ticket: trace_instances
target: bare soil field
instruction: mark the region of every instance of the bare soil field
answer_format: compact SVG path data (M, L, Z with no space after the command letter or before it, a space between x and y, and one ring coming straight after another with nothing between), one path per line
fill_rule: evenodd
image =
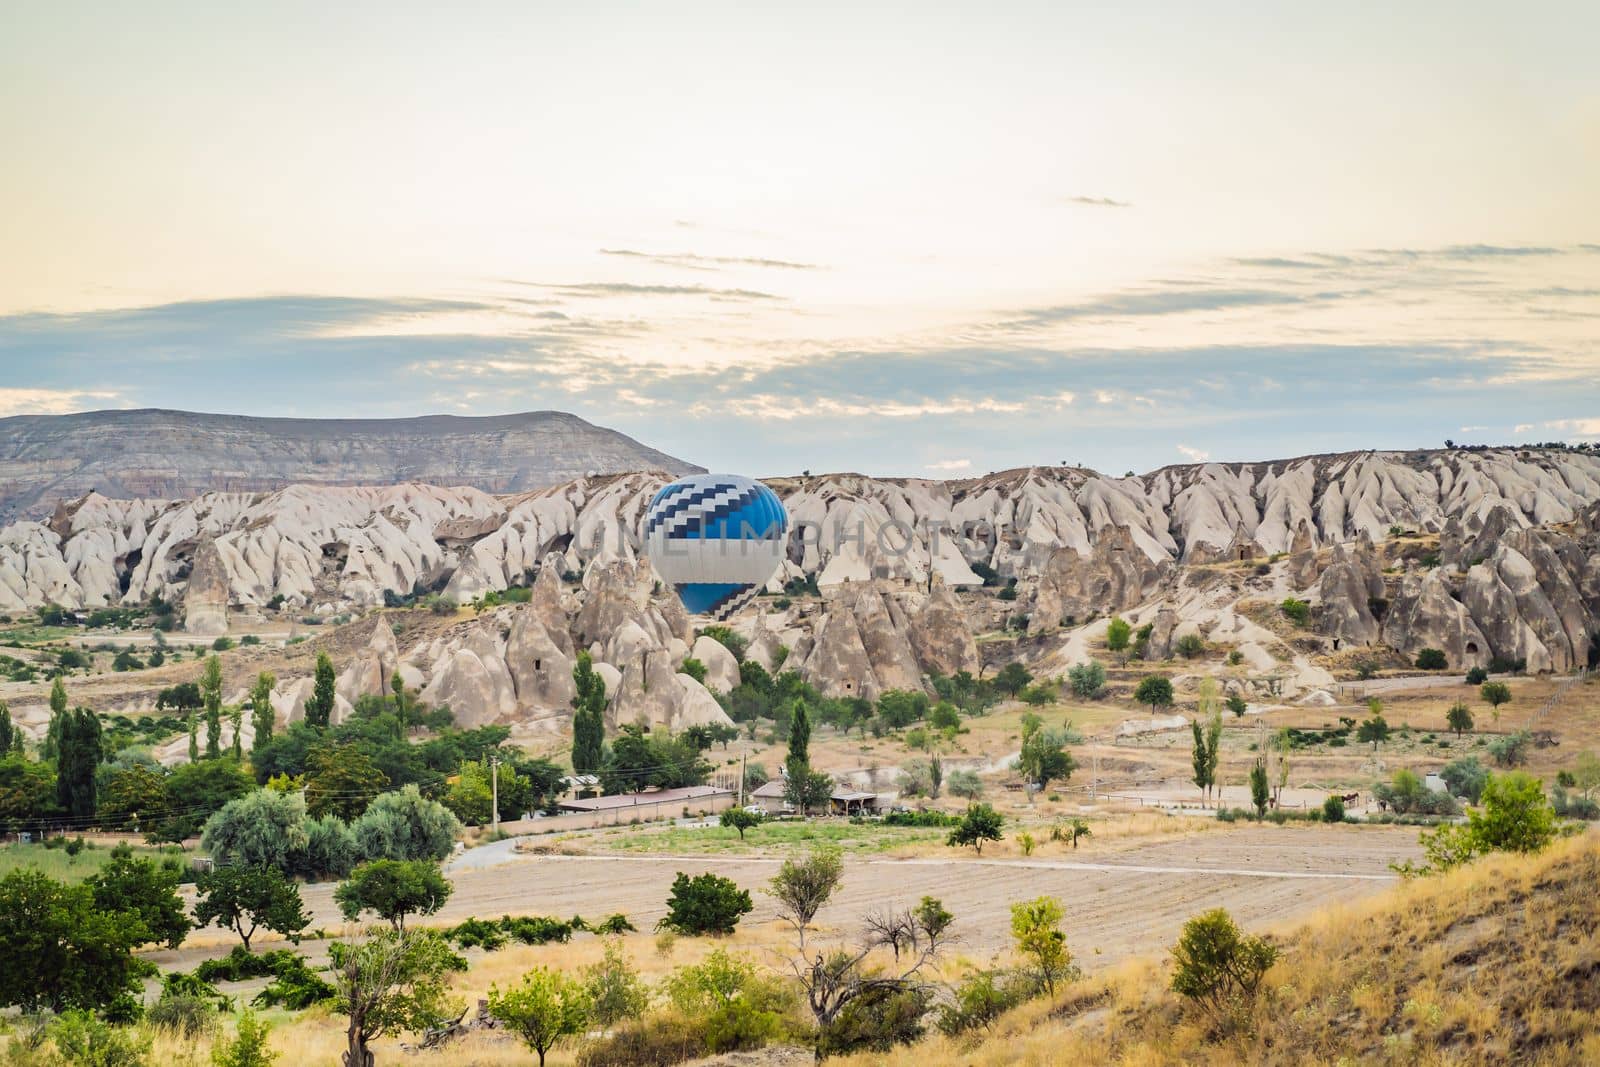
M1189 916L1222 905L1244 924L1262 929L1298 919L1323 906L1364 898L1396 884L1388 863L1419 856L1415 827L1248 826L1163 839L1110 854L1054 853L1029 859L964 853L903 859L847 857L843 887L817 919L824 931L853 937L864 914L880 907L915 904L924 894L938 897L955 915L965 942L960 950L975 959L987 959L1009 946L1009 906L1015 901L1048 894L1064 902L1069 940L1078 956L1107 962L1166 949ZM668 889L675 874L714 871L751 890L756 907L744 924L764 925L777 921L773 901L760 891L782 862L775 856L566 855L518 853L504 847L504 864L453 870L454 895L429 925L453 924L466 917L532 914L598 919L621 911L643 932L663 916ZM190 968L200 959L223 954L232 943L225 931L197 931L183 950L150 954L162 967ZM332 900L332 883L304 886L304 897L314 925L335 933L346 928ZM316 957L321 946L305 946Z

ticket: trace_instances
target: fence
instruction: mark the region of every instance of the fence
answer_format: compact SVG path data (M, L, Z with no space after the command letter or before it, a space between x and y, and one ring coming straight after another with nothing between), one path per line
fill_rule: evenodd
M623 825L681 817L687 809L690 814L701 813L713 814L734 807L738 795L728 792L685 800L681 799L645 802L588 812L577 812L545 817L499 822L501 833L512 836L541 833L551 833Z

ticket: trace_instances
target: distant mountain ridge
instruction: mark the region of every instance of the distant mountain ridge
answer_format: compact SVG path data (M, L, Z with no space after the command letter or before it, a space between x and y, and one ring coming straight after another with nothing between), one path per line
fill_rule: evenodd
M474 487L492 493L514 493L562 483L585 475L657 470L676 475L704 470L566 412L544 411L477 417L438 415L392 419L313 419L269 418L147 409L0 418L0 522L49 515L58 502L96 491L111 498L186 499L211 491L268 491L292 484L379 485L413 482Z

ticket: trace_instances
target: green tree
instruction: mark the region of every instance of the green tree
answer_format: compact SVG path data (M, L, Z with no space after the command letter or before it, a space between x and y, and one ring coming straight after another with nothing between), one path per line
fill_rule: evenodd
M62 679L59 675L53 681L48 700L52 716L40 749L40 759L46 761L51 761L57 758L62 719L68 712L68 696Z
M8 706L4 701L0 699L0 759L15 750L20 751L21 747L19 743L22 732L15 727Z
M1235 693L1228 696L1225 702L1227 708L1234 714L1236 718L1244 716L1248 709L1248 705L1245 699L1239 694Z
M1452 761L1440 770L1440 775L1452 795L1465 798L1472 804L1479 803L1490 774L1475 756L1467 756Z
M537 967L524 975L519 983L503 992L492 986L488 999L488 1012L517 1035L538 1057L540 1067L544 1067L547 1053L558 1044L583 1032L591 1012L592 1002L584 985L560 972L542 967Z
M1173 689L1170 680L1162 676L1150 675L1141 679L1135 691L1135 700L1139 703L1149 705L1153 714L1160 708L1172 706L1173 700Z
M1036 783L1040 792L1045 791L1051 781L1066 781L1077 767L1072 755L1065 750L1062 734L1041 726L1026 732L1018 761L1018 768L1026 778Z
M576 695L573 700L575 711L573 722L574 736L572 759L573 771L578 774L597 774L604 764L604 715L606 700L604 679L594 672L591 654L586 651L579 651L573 673Z
M600 1028L609 1028L622 1021L642 1016L649 1006L650 994L649 989L630 965L622 949L621 938L614 936L605 938L602 959L584 969L584 983L592 1006L591 1021Z
M1542 850L1555 836L1555 816L1539 780L1526 772L1515 771L1502 775L1491 775L1483 789L1479 808L1468 813L1469 826L1479 851L1511 851L1529 853Z
M1250 772L1249 780L1252 802L1256 810L1258 819L1263 818L1270 799L1270 790L1264 758L1257 758Z
M1458 701L1450 707L1446 715L1448 727L1455 732L1459 737L1474 728L1474 720L1470 710L1464 702Z
M998 690L1014 698L1029 685L1034 676L1019 661L1012 661L1004 666L996 675L993 681Z
M744 840L746 831L759 825L764 821L764 817L761 813L736 807L725 810L720 815L720 825L726 828L734 828L738 833L742 843Z
M220 810L229 801L255 790L255 781L239 763L230 759L194 762L175 767L165 780L171 802L170 813L147 828L147 835L156 840L178 842L199 833L210 815Z
M1322 808L1322 818L1325 823L1342 823L1347 815L1341 794L1329 794L1325 799Z
M1573 773L1575 787L1581 791L1586 798L1590 797L1596 789L1600 787L1600 758L1591 750L1586 750L1577 755L1574 762Z
M262 866L220 866L197 875L196 886L200 898L195 908L195 919L198 926L214 925L232 930L241 938L246 952L250 951L250 938L261 928L282 934L296 943L311 920L305 912L299 891L277 868Z
M357 846L366 859L421 860L442 861L450 856L456 837L461 831L461 824L454 814L438 802L423 797L415 784L409 784L398 790L385 793L372 802L352 827Z
M141 764L135 764L109 774L99 796L99 813L109 824L124 820L135 824L142 813L156 819L172 805L165 777L158 769Z
M87 882L93 895L95 907L105 912L128 912L136 916L144 926L150 943L164 944L170 948L177 949L192 925L176 890L184 868L175 858L160 862L147 858L136 858L126 845L114 849L108 862Z
M188 717L187 723L188 739L188 759L190 763L198 763L200 756L200 749L198 739L198 721L192 711Z
M812 771L808 764L800 767L789 767L785 783L785 800L804 817L809 811L821 808L825 809L832 795L834 784L832 778L825 773Z
M220 755L222 692L223 679L219 656L211 655L206 658L200 682L206 726L206 741L205 754L208 759L217 759Z
M1252 1004L1262 978L1278 956L1277 950L1262 939L1244 935L1224 909L1214 909L1188 920L1173 951L1174 965L1171 989L1197 1005L1219 1025L1228 1025L1239 1020Z
M137 945L151 940L151 934L135 912L105 911L96 905L92 887L63 885L34 868L24 868L0 877L0 959L8 964L0 969L0 1005L17 1006L28 1013L45 1009L58 1012L73 1008L100 1010L136 990L139 979L152 969L132 954Z
M252 752L257 750L272 737L275 726L275 713L271 700L271 695L276 683L275 675L270 672L260 672L252 687L249 699L253 732Z
M1372 743L1375 752L1378 745L1388 740L1391 731L1386 721L1380 712L1374 712L1371 717L1363 721L1358 728L1357 737L1358 741Z
M1106 644L1109 651L1120 652L1128 649L1132 633L1132 627L1128 622L1119 616L1114 616L1109 620L1106 632Z
M97 808L97 772L103 756L103 733L98 715L87 707L61 713L57 761L57 803L68 815L77 819L86 819L95 815Z
M1444 670L1448 668L1448 661L1446 655L1442 650L1431 648L1424 648L1419 651L1414 661L1417 669L1422 670Z
M313 753L305 785L307 810L315 818L331 812L348 821L358 818L376 796L389 786L389 777L373 764L371 757L357 744L347 743Z
M1106 674L1104 666L1094 659L1075 665L1069 669L1068 676L1069 685L1074 695L1082 699L1093 699L1100 695L1106 684Z
M206 821L201 836L201 845L219 866L270 867L284 874L292 870L308 846L307 813L306 801L300 793L285 793L270 789L258 789L229 801Z
M44 763L29 760L23 755L14 753L0 758L0 824L11 824L37 821L59 812L56 806L56 777Z
M779 918L796 928L800 947L804 948L805 932L819 910L835 892L843 876L842 854L838 848L823 845L814 848L803 858L790 857L783 862L778 873L771 880L767 891L778 903Z
M1497 722L1500 706L1509 702L1513 698L1508 684L1503 682L1485 682L1480 688L1480 696L1486 703L1490 704Z
M1011 907L1011 931L1018 953L1030 959L1049 995L1054 996L1056 984L1073 974L1072 956L1066 945L1065 933L1059 928L1065 913L1059 900L1049 896L1042 896L1032 900L1013 903Z
M363 864L355 869L347 880L336 888L334 898L346 920L355 921L363 911L370 911L391 924L396 931L403 931L407 915L434 915L451 896L452 887L435 862L380 859Z
M323 651L317 655L312 696L306 701L304 712L305 722L314 727L325 728L329 726L336 703L336 676L334 666L327 652Z
M461 967L461 961L436 932L379 930L359 944L331 943L330 957L336 991L335 1009L348 1018L346 1051L341 1056L341 1067L374 1067L375 1057L369 1046L371 1041L395 1031L418 1032L433 1028L457 1016L461 1006L449 996L448 975Z
M809 765L809 742L811 731L808 712L804 701L798 699L794 702L788 739L788 752L786 765Z
M659 922L658 927L686 935L727 935L732 933L740 918L754 908L750 893L740 888L731 880L708 872L693 877L678 871L670 890L667 905L667 915Z
M1002 839L1003 816L987 803L970 804L961 820L951 831L947 838L947 844L953 847L972 846L980 856L984 841L998 841Z

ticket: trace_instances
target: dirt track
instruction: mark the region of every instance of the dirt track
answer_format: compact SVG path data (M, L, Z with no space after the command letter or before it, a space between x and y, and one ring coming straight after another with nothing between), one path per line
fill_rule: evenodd
M1187 917L1221 905L1249 926L1260 928L1297 920L1319 907L1380 892L1396 883L1387 863L1418 855L1415 828L1252 827L1166 840L1110 854L1074 856L1070 851L1018 859L979 860L969 854L913 860L847 858L845 879L837 898L819 915L819 924L850 934L866 911L895 903L914 904L923 894L937 896L956 916L968 953L984 958L1007 944L1010 903L1046 893L1060 898L1067 908L1066 928L1075 953L1109 960L1166 949ZM454 871L455 893L436 921L453 923L465 917L525 913L598 918L621 911L643 930L662 916L668 887L676 872L716 871L755 891L776 871L778 859L650 856L571 856L519 854L500 866ZM342 927L329 884L308 886L303 893L316 925L333 930ZM767 922L775 915L770 897L753 891L756 907L747 922ZM187 948L177 955L194 958L222 953Z

